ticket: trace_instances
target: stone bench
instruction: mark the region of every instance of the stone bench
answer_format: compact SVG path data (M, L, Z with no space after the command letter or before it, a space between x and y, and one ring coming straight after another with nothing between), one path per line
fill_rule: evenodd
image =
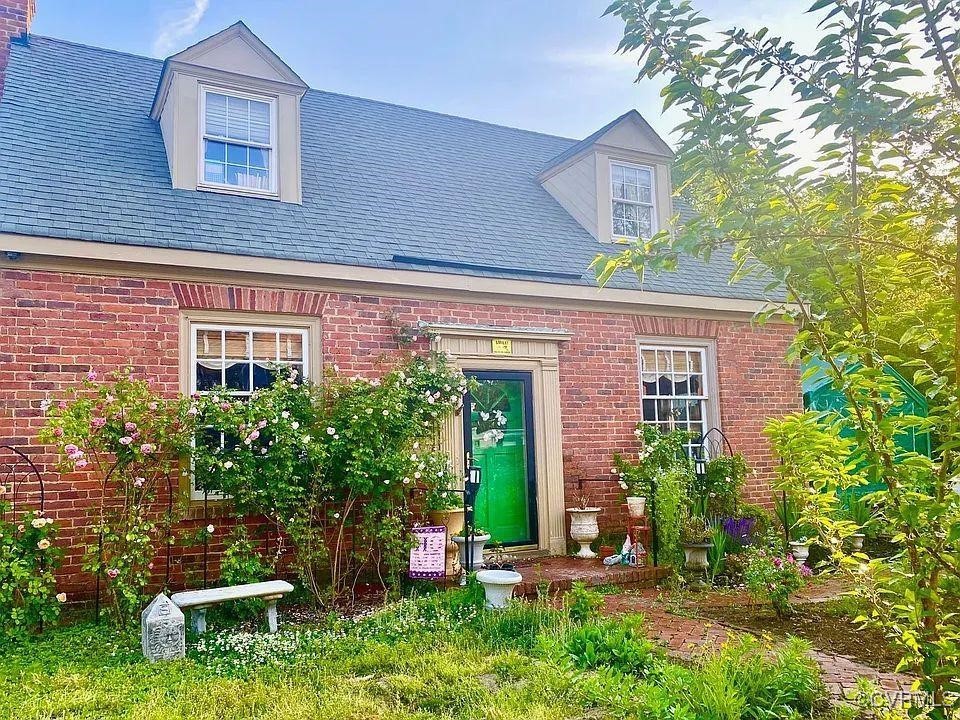
M276 580L264 582L174 593L170 599L182 610L190 610L192 628L200 634L206 631L206 609L223 602L246 599L260 599L266 602L266 617L270 633L277 633L277 617L276 604L279 599L294 590L293 586L285 581Z

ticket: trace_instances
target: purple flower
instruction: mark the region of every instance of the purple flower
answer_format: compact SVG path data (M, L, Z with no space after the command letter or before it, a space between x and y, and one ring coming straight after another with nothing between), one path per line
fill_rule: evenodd
M124 436L119 439L119 441L121 444L126 446L130 445L133 441L134 440L130 437L128 436Z
M92 381L96 381L98 376L97 372L95 370L91 369L87 374L87 379L92 382Z
M124 426L124 429L129 433L135 432L137 429L137 425L133 422L127 421Z
M155 449L154 445L149 443L145 443L140 446L141 453L146 454L152 454Z

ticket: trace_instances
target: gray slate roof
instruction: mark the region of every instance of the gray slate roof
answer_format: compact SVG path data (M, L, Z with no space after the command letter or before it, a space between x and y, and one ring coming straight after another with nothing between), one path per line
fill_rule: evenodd
M549 282L593 284L588 265L598 252L611 249L597 242L536 182L537 173L578 141L312 89L301 102L303 205L172 189L159 125L148 117L162 66L161 61L32 35L27 43L13 43L0 112L0 231L129 245L131 260L138 245L385 268L422 269L498 277L530 277L516 271L491 272L476 265L557 274L538 278ZM762 298L760 279L727 285L731 262L716 258L708 265L686 258L678 272L647 277L643 289L703 296ZM424 266L398 261L398 257L434 259L467 267ZM622 273L611 284L621 287L639 287L632 274Z

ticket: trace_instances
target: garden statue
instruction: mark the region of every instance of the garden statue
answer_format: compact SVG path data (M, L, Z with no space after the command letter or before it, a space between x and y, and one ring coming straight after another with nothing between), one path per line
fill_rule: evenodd
M185 618L181 610L164 594L160 592L141 614L141 635L143 655L150 661L179 659L185 657Z

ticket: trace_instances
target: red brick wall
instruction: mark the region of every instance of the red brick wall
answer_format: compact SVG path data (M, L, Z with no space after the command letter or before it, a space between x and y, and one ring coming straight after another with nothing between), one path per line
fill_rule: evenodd
M395 322L409 324L425 321L565 328L574 337L560 346L560 374L565 474L569 503L574 501L577 476L596 481L586 485L590 499L606 507L605 526L622 526L624 516L619 504L620 493L609 471L611 453L634 449L632 430L641 412L636 345L638 334L716 339L722 424L735 449L744 453L757 472L747 493L752 500L767 500L766 482L773 466L760 431L766 417L800 408L799 372L782 361L793 330L781 324L755 328L746 322L700 321L607 313L500 306L286 290L274 290L136 279L7 270L0 274L0 442L29 447L45 464L49 513L58 520L69 548L61 578L67 590L84 590L90 580L79 571L79 561L98 492L95 480L78 476L58 477L33 438L42 421L39 405L44 398L57 398L91 368L105 373L126 365L155 380L163 391L172 395L179 390L179 313L186 308L256 311L321 317L323 359L348 373L372 373L399 349L393 337ZM198 571L202 548L176 549L173 572L177 579ZM180 531L191 530L203 523L202 513L196 510ZM225 534L226 519L216 519L218 539Z
M35 0L0 0L0 100L2 97L4 84L5 72L8 62L10 40L28 31L35 11Z

